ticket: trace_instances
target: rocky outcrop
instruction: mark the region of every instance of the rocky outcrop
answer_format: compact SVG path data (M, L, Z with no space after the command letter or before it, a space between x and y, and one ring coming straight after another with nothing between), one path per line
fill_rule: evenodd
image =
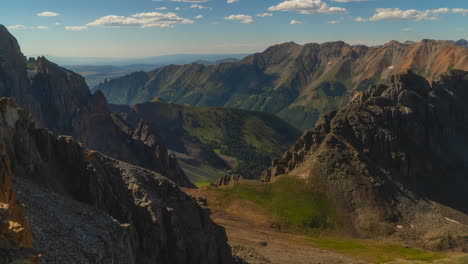
M468 70L468 50L446 41L423 40L417 43L407 44L392 41L384 45L372 47L350 45L341 41L318 44L312 43L301 45L292 42L272 46L260 53L254 54L236 62L207 66L196 64L163 67L147 73L146 76L140 73L118 78L99 85L96 89L101 90L112 104L127 104L132 105L147 102L158 96L169 102L197 106L221 106L274 113L299 128L308 129L313 127L320 114L343 107L356 92L366 90L374 81L389 83L392 75L403 73L410 69L431 81L439 79L441 75L452 69Z
M199 207L195 200L180 190L175 183L155 172L118 161L86 149L72 138L65 136L57 137L48 130L37 128L28 113L15 107L11 99L0 99L0 141L6 144L4 152L10 157L20 201L24 203L34 239L34 248L40 252L45 263L159 263L201 263L216 264L233 263L225 232L210 219L208 211Z
M39 126L48 128L55 133L73 136L88 148L99 151L108 156L155 171L168 177L182 186L192 188L194 187L181 169L176 159L168 153L167 149L163 143L153 131L146 130L147 137L154 139L146 142L133 133L139 128L117 122L113 115L110 111L106 100L102 93L91 94L84 78L49 61L44 56L37 59L34 71L26 71L26 61L15 38L2 26L0 30L0 96L11 97L21 106L28 110L34 117Z
M239 182L240 180L244 179L241 175L237 174L229 174L231 175L227 175L217 181L216 183L212 184L212 186L219 187L223 186L232 185Z
M465 193L468 182L468 160L466 154L468 147L468 111L466 105L468 98L468 72L460 71L452 71L450 75L441 77L441 81L430 84L422 77L410 72L392 77L390 86L372 86L368 91L357 94L349 105L343 109L324 115L313 130L306 132L300 140L279 160L273 162L272 167L264 172L261 178L265 181L270 181L283 174L296 175L300 177L318 179L335 202L338 211L347 225L351 225L358 233L375 234L391 234L402 230L395 230L396 225L410 229L418 239L424 240L427 234L436 230L461 238L468 233L467 226L468 198ZM455 223L445 219L452 219L452 214L457 223L449 230L448 226ZM466 240L461 239L461 246L466 246ZM446 206L457 210L451 211Z

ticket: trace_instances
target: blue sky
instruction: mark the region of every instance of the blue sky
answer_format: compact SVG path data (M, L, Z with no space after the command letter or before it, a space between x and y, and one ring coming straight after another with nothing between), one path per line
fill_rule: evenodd
M453 39L468 38L468 0L462 0L321 0L115 0L85 0L75 1L53 0L12 0L2 2L0 13L0 24L7 26L18 39L25 54L61 56L96 57L145 57L171 54L190 53L248 53L260 51L273 44L290 41L301 43L343 40L352 44L378 45L393 39L401 41L427 38L438 39Z

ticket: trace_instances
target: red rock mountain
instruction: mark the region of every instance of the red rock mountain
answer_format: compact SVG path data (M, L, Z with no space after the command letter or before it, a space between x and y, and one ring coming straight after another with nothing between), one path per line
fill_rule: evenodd
M139 72L100 84L96 89L101 91L112 104L136 104L150 101L157 96L168 102L201 106L223 106L275 113L298 128L308 129L312 127L320 114L346 105L350 98L358 91L367 89L371 83L388 83L392 75L402 73L409 69L431 81L438 80L441 75L452 69L468 70L468 49L456 45L447 41L424 40L413 44L405 44L393 41L381 46L371 47L349 45L343 42L334 42L319 44L312 43L301 45L292 42L273 46L261 53L253 54L240 61L209 66L196 64L177 66L173 65L157 69L147 73Z

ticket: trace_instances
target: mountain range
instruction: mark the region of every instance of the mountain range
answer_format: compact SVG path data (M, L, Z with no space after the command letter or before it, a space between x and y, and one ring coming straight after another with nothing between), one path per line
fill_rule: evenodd
M381 46L370 47L362 46L352 46L343 42L334 42L319 44L313 43L302 45L291 42L273 46L261 53L251 55L239 61L208 66L200 64L171 65L148 72L138 72L99 84L95 89L101 91L111 103L132 105L151 101L154 97L160 97L164 100L173 103L197 106L221 106L274 113L300 129L312 128L321 114L344 106L355 93L367 89L371 83L388 83L391 76L410 69L431 81L438 80L441 75L452 69L468 70L468 50L447 41L423 40L413 44L405 44L393 41Z
M15 38L0 24L0 263L106 263L129 264L171 263L178 264L245 264L244 256L253 257L259 253L232 244L236 237L227 237L238 225L243 229L241 241L255 241L249 246L267 248L276 255L285 255L281 248L291 246L280 239L280 247L270 247L274 239L291 237L290 244L302 246L296 253L309 250L318 240L341 253L351 248L352 253L366 251L364 244L379 243L376 262L392 261L384 254L390 251L409 260L429 261L445 257L443 251L466 251L468 247L468 197L466 193L468 169L468 56L462 42L426 40L404 44L394 41L378 47L351 46L343 42L299 45L291 42L278 45L238 61L225 61L215 65L192 64L166 66L150 72L136 72L124 77L104 82L92 94L83 77L42 57L27 60ZM334 255L334 262L321 258L321 263L345 263ZM208 185L223 176L216 184L198 189L193 183ZM416 251L411 246L438 253ZM232 256L244 250L243 258ZM300 129L312 128L300 136ZM288 253L287 257L292 263L295 256ZM267 258L258 258L264 263L271 263ZM328 241L322 237L335 236ZM396 246L385 241L404 245ZM351 254L348 259L360 256Z

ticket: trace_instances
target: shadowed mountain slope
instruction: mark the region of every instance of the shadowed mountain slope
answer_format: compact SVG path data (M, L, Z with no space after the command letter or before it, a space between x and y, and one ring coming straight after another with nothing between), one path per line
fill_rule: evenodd
M10 198L7 214L1 214L0 219L14 221L13 228L17 234L11 239L17 243L10 247L0 235L0 246L13 251L15 247L32 248L42 254L42 262L47 263L171 263L188 264L208 263L215 264L233 262L224 230L213 223L209 216L209 211L198 206L195 200L180 190L177 185L161 175L151 171L115 160L86 149L72 138L65 136L57 137L48 130L36 128L31 116L22 109L17 109L11 98L0 98L0 142L4 144L0 165L10 164L13 170L1 171L2 180L0 188L5 189ZM13 232L8 233L2 229L2 236L5 232L7 240ZM25 209L15 199L14 193L18 194L17 200L23 204ZM15 181L13 188L9 183Z
M240 173L245 177L252 178L256 177L270 164L272 159L278 158L286 150L301 136L300 131L296 129L279 118L272 114L219 107L193 107L166 103L162 100L156 99L149 103L139 104L132 107L120 105L111 105L111 110L122 117L127 123L136 124L143 120L162 137L169 149L180 154L180 160L192 166L186 166L186 172L196 184L204 180L193 174L192 167L201 167L207 165L215 170L223 171L225 175L229 169L232 173ZM219 176L206 174L211 182L218 180Z
M39 126L47 128L58 134L63 134L73 136L88 148L99 151L114 158L161 173L182 186L189 187L193 186L180 168L177 161L173 155L169 154L164 144L156 134L143 123L133 127L121 121L109 111L106 99L100 92L91 94L83 77L63 68L62 68L42 57L30 66L34 70L27 70L26 61L15 38L4 27L0 25L0 96L11 97L21 106L28 110L34 117Z

